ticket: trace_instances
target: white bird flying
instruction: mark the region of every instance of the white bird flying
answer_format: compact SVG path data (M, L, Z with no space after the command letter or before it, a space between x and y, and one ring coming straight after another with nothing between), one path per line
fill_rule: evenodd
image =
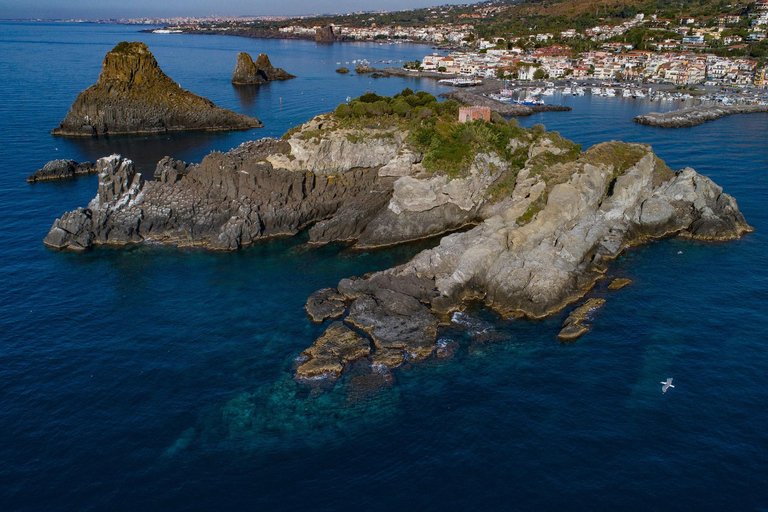
M665 381L660 383L662 386L662 393L666 393L666 392L669 388L673 388L676 386L672 385L673 378L669 378Z

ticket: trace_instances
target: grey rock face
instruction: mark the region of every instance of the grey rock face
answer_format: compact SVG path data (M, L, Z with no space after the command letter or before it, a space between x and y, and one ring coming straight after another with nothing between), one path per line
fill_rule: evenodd
M51 181L65 179L70 179L82 175L87 175L96 172L96 165L91 162L85 162L81 163L71 160L60 159L47 162L44 167L33 174L27 177L26 181L30 183L45 181Z
M522 215L532 200L515 194L482 223L469 231L445 236L437 247L421 252L406 264L360 279L340 281L337 289L349 305L345 321L367 332L375 345L374 362L391 368L402 364L407 352L417 358L428 356L435 343L434 331L440 318L466 307L467 301L478 300L505 316L541 318L559 310L583 296L604 273L606 261L616 257L627 247L647 239L675 233L703 240L723 240L736 238L751 230L738 210L735 201L710 180L689 169L670 174L647 146L611 144L590 149L577 161L566 165L570 179L552 187L542 209L528 221L521 224ZM574 339L589 329L576 316L564 326L561 339ZM640 156L625 169L615 169L617 157L632 150ZM518 185L531 192L531 170L525 169L518 175ZM588 301L582 313L586 314L597 303ZM595 154L603 155L604 164L595 159ZM660 183L659 176L670 177Z

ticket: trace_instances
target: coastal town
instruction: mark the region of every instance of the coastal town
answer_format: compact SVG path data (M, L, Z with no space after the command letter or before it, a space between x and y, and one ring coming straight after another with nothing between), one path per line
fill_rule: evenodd
M490 78L528 80L588 79L667 84L684 87L701 85L742 88L747 87L766 88L766 32L768 28L768 0L760 0L741 6L730 5L720 13L715 9L702 16L682 15L672 18L638 12L631 16L596 18L598 23L582 30L563 25L560 30L538 31L534 29L515 30L501 35L498 29L491 30L494 35L482 35L490 30L483 23L507 15L514 5L496 2L477 4L468 10L453 5L426 9L426 15L412 16L426 22L382 23L383 15L363 15L329 18L297 18L279 21L248 19L221 20L214 22L177 23L159 30L166 32L197 32L259 36L271 31L273 37L312 39L324 30L329 35L325 40L345 41L414 42L429 44L450 54L430 53L419 61L407 63L406 68L456 75ZM541 22L544 27L558 26Z

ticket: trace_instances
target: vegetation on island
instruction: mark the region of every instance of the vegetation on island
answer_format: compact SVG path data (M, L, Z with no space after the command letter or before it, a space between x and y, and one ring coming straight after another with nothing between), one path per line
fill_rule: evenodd
M526 129L519 126L515 119L508 120L494 112L489 122L481 120L461 123L458 118L459 104L452 100L440 102L432 94L406 89L391 97L369 92L337 106L333 113L322 115L320 122L296 127L285 133L284 139L295 137L318 142L337 130L343 130L349 143L361 143L371 139L403 137L409 146L423 155L422 166L431 173L448 175L451 179L466 177L478 154L494 155L506 164L486 192L490 200L495 201L511 195L516 185L519 172L526 167L530 177L537 177L546 185L544 190L517 222L522 225L531 221L544 207L550 193L555 186L566 182L586 164L611 168L610 188L616 179L649 153L649 146L614 141L597 145L582 153L581 145L564 138L557 132L547 132L543 124L538 124ZM654 187L672 178L675 173L655 154ZM531 152L533 146L540 146L542 150Z

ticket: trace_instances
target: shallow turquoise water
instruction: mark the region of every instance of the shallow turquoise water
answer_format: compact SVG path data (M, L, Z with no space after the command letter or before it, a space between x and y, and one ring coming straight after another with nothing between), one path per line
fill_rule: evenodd
M600 98L565 98L573 112L540 114L520 121L526 126L540 122L585 146L611 139L648 142L674 169L689 165L711 177L733 195L756 232L731 244L706 244L674 239L648 244L626 253L613 266L610 274L634 279L634 285L613 293L600 284L593 294L608 298L590 333L574 344L562 345L555 338L563 314L541 322L506 321L476 309L440 336L460 343L454 358L397 370L393 386L375 394L349 383L317 395L290 380L293 360L323 329L310 323L302 309L307 295L342 278L393 266L433 242L374 253L353 251L343 246L307 247L302 238L275 240L227 254L155 246L96 250L80 255L49 251L40 243L55 217L94 196L96 178L28 186L23 178L53 157L96 158L118 150L149 171L165 153L191 161L260 136L273 136L368 89L388 95L406 86L440 93L435 82L336 75L336 61L418 59L429 48L400 45L336 45L214 37L137 34L130 27L82 25L0 25L0 164L2 267L0 306L0 510L262 509L267 510L414 510L605 509L760 510L766 508L768 364L765 348L768 252L765 200L768 190L768 115L735 116L689 129L665 130L635 125L630 118L659 106L644 101ZM111 138L92 141L49 136L79 91L95 81L104 53L122 39L146 41L169 77L222 106L260 117L267 127L247 132ZM301 78L239 93L228 83L237 51L268 52L272 62ZM658 382L672 376L677 387L662 396Z

